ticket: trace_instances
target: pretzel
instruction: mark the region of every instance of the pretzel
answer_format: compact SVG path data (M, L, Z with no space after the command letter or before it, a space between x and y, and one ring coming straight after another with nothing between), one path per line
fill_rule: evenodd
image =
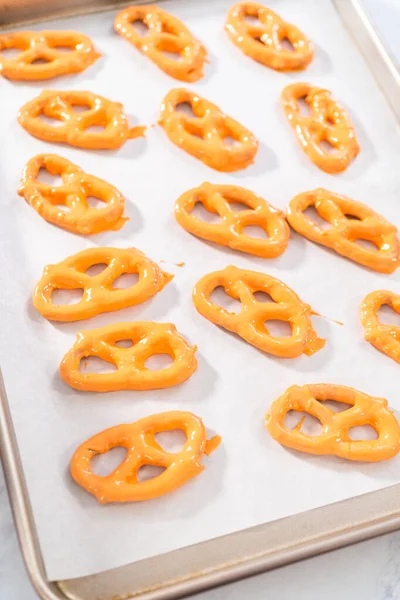
M236 121L222 113L218 107L207 100L188 90L179 88L172 90L167 94L162 103L160 123L170 140L176 145L209 166L219 171L230 172L245 168L254 162L254 157L258 148L258 142L252 133ZM175 109L182 103L189 103L196 117L190 117ZM237 142L233 145L223 142L228 137L232 138Z
M237 268L232 265L223 270L210 273L198 281L193 290L193 301L196 309L204 317L210 321L238 335L249 343L265 352L281 357L290 358L299 356L304 353L309 356L324 347L326 340L320 339L314 331L310 317L312 313L311 307L301 301L297 294L282 282L266 274ZM228 295L240 301L243 307L239 314L231 313L224 308L215 304L210 297L213 291L221 285ZM268 330L268 320L277 320L289 322L293 334L289 337L280 337L272 336ZM272 302L260 302L253 295L257 292L264 292L272 297Z
M379 321L378 312L382 306L387 305L391 307L395 312L400 314L400 295L387 290L378 290L367 295L364 299L361 306L361 320L364 330L364 338L376 348L398 363L400 363L400 327L393 325L384 325Z
M92 317L102 313L134 306L146 301L160 291L174 276L162 271L157 264L147 257L140 251L134 248L125 249L96 247L84 250L54 265L45 266L42 277L36 286L33 297L33 303L36 309L46 318L50 320L67 322L80 320ZM53 292L59 289L73 290L82 288L83 292L82 300L75 304L55 305L52 301ZM113 288L113 283L123 274L138 274L138 282L126 289ZM103 264L108 265L101 273L92 276L86 273L91 266Z
M399 241L397 235L397 228L369 207L344 196L320 188L300 194L291 200L287 213L287 219L292 228L305 237L315 242L330 248L344 256L375 271L386 273L391 273L396 270L399 265ZM320 216L331 224L330 229L323 229L305 214L306 209L313 205ZM368 240L376 246L376 250L367 248L357 244L357 240Z
M205 467L200 462L203 455L209 455L217 448L221 441L220 436L215 436L208 440L203 421L192 413L180 411L170 411L146 417L131 424L124 424L110 428L94 436L78 447L73 456L70 465L71 474L76 483L95 496L100 503L117 502L137 502L159 497L176 489L203 471ZM124 460L113 472L106 476L100 476L93 473L89 463L96 455L105 453L116 447L126 448L128 452ZM156 434L177 429L182 430L186 434L187 440L181 451L174 453L165 451L155 440ZM146 465L164 467L164 471L156 477L140 482L137 477L139 469Z
M141 126L130 128L121 103L117 103L90 92L80 91L58 91L46 90L22 107L18 116L18 120L21 126L33 136L45 141L57 143L66 143L73 146L89 149L116 149L121 147L127 139L143 136L146 128ZM54 126L40 118L42 116L55 119L61 122L60 126ZM85 130L93 126L104 127L104 131L89 132ZM89 107L83 113L74 111L74 106Z
M124 37L168 75L180 81L191 82L197 81L203 77L203 68L207 53L205 48L179 19L154 5L131 6L118 13L114 22L115 31ZM145 35L141 35L133 28L133 23L139 21L144 23L149 30ZM163 52L174 53L178 60L168 56Z
M388 400L373 397L349 387L329 384L313 384L301 386L293 385L272 404L266 418L266 426L271 436L282 445L307 453L319 455L333 455L351 460L375 462L391 458L398 453L400 446L400 427L395 417L388 407ZM286 415L289 411L305 412L319 420L322 426L322 434L314 436L303 433L301 427L306 417L303 417L295 428L289 430L284 423ZM374 440L353 440L349 435L349 429L369 424L379 436ZM324 404L328 399L351 405L349 409L337 413Z
M225 27L229 37L233 43L241 49L244 54L268 67L280 71L303 69L313 60L314 48L310 40L296 27L282 20L280 16L264 5L253 2L240 2L232 7L228 13ZM246 17L255 17L259 20L256 24L246 23ZM282 45L283 40L288 40L293 48L289 50Z
M233 249L266 258L272 258L281 255L287 248L289 237L289 228L282 212L276 209L263 199L246 189L232 185L215 185L208 183L203 183L202 185L186 192L180 196L175 205L175 215L178 222L184 229L199 237ZM198 218L191 213L197 203L201 203L209 212L220 215L222 223L213 224L208 223ZM242 229L251 225L256 225L262 228L268 235L268 239L258 239L245 234ZM246 205L250 209L237 212L231 206L231 202L239 202Z
M358 154L360 149L356 137L353 125L349 116L343 107L331 98L331 92L305 83L294 83L284 88L282 95L282 102L285 113L304 151L315 164L322 170L328 173L333 174L344 171ZM299 102L303 97L309 108L310 115L302 115ZM320 142L327 142L332 148L331 152L325 150Z
M135 322L133 323L120 323L78 333L76 342L63 359L60 366L60 375L67 384L76 389L86 391L105 392L121 390L149 390L170 387L181 383L190 377L197 368L197 361L195 357L196 346L191 346L177 331L173 323L162 324L151 322ZM118 371L108 373L80 373L81 360L90 356L95 356L116 366ZM167 354L173 358L173 365L153 371L145 367L145 362L154 354ZM128 348L118 346L121 340L127 340L133 344Z
M0 35L0 74L11 80L43 80L66 74L75 73L83 71L102 56L95 49L90 39L81 33L70 31L44 31L40 32L24 31ZM17 56L8 59L1 55L1 51L8 49L17 49L21 51ZM68 52L58 50L57 48L69 48ZM40 64L35 63L40 60Z
M128 219L123 217L124 207L124 197L116 188L102 180L86 173L76 165L64 158L51 154L41 154L29 160L24 169L18 192L38 213L45 220L75 233L86 234L95 234L103 231L120 229ZM60 175L62 179L62 185L54 186L39 182L37 179L40 169L44 169L53 176ZM91 195L100 198L104 203L104 208L96 209L89 206L87 199ZM60 206L68 207L69 212L61 211Z

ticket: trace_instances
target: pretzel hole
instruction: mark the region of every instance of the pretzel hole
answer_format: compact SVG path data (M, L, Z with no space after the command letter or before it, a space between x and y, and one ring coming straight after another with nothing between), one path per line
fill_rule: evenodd
M55 204L57 205L53 205L57 208L57 210L64 213L68 213L71 211L70 207L64 204Z
M332 227L331 223L322 217L314 206L309 206L303 213L312 223L316 225L322 229L329 229Z
M288 429L292 430L296 428L306 435L313 436L318 436L322 434L323 426L320 420L312 415L306 412L293 410L289 410L285 416L284 422L284 426Z
M175 107L175 111L182 113L191 118L195 118L198 116L194 113L191 102L179 102Z
M267 293L263 291L257 291L253 293L254 298L259 302L275 302L275 300Z
M250 237L257 239L266 239L268 238L268 234L265 230L265 229L260 226L256 225L247 225L242 229L242 233Z
M280 40L280 45L283 50L294 52L295 50L295 48L293 44L288 37L285 37Z
M379 435L372 425L367 424L365 425L352 427L348 429L347 433L351 440L357 441L368 440L375 440L379 438Z
M127 289L137 284L139 280L139 273L123 273L117 278L113 281L112 288L115 289Z
M165 467L153 465L144 465L139 468L136 474L137 481L140 483L153 479L162 474L166 469ZM126 480L129 484L131 482L136 483L134 478L127 477Z
M319 143L320 146L323 151L329 154L333 154L333 153L337 152L338 149L328 140L326 139L322 139Z
M167 353L158 353L152 355L145 360L144 365L146 369L153 371L157 371L161 370L166 369L173 365L174 361L174 357Z
M102 125L89 125L89 126L85 128L85 133L104 133L106 127Z
M327 124L332 126L336 124L336 121L334 117L330 115L328 115L325 117L325 121Z
M6 48L0 50L0 56L4 59L8 60L12 60L14 59L21 54L24 50L28 49L29 45L30 44L25 44L21 42L18 47L14 47Z
M218 213L207 209L201 201L195 203L194 207L191 212L191 214L202 221L212 224L220 223L222 220Z
M63 122L61 118L51 117L44 115L46 114L41 113L37 116L42 122L53 127L59 127L63 125Z
M236 139L229 135L228 135L223 138L223 142L225 145L232 146L236 146L240 145L240 141L236 140Z
M46 184L52 187L57 187L62 185L63 181L61 175L57 174L51 174L45 167L41 167L38 172L36 179L37 182Z
M215 304L222 307L227 311L232 314L237 314L242 311L242 307L241 303L238 299L234 298L228 294L223 286L217 286L210 295L210 300Z
M273 319L265 321L264 325L269 335L273 337L292 337L292 328L289 322L285 320Z
M380 324L392 326L400 327L400 314L395 311L390 305L386 304L382 305L378 312L378 316Z
M61 289L56 289L52 292L51 299L52 304L56 306L71 305L79 303L83 299L84 290L81 288L71 289L67 289L59 288Z
M50 63L53 60L42 57L37 57L39 58L36 58L28 64L32 65L36 66Z
M311 114L311 110L309 105L306 100L307 96L308 95L305 95L297 99L297 103L298 109L301 115L305 116L309 116Z
M92 108L89 104L85 104L84 103L80 104L73 104L72 107L74 113L80 114L86 112L88 112Z
M258 15L250 14L245 14L243 18L244 22L245 22L252 25L261 25Z
M131 24L136 33L140 35L140 36L144 36L148 34L149 32L149 28L147 24L142 20L141 19L137 19L133 21L132 20Z
M323 401L317 400L320 402L325 406L334 412L337 413L343 412L353 407L353 405L351 404L335 400L328 399L328 400Z
M155 434L154 439L163 450L170 453L177 453L181 452L187 441L187 437L184 431L180 429L174 429L176 430L165 431L159 432Z
M356 239L354 239L354 242L358 245L367 250L374 251L380 250L380 249L379 245L371 240L360 238Z
M90 208L97 209L101 209L105 207L106 202L102 199L98 197L92 196L88 196L86 199L87 203Z
M228 202L231 209L236 212L240 212L251 209L251 207L242 202L234 200L232 200L229 198L225 198Z
M115 342L114 341L114 345L115 345L122 348L129 348L133 347L133 340L131 339L122 339Z
M356 215L347 213L345 213L344 216L349 220L354 220L361 221L362 219Z
M113 363L96 356L89 356L85 358L82 358L79 365L79 372L83 374L89 374L87 373L98 374L102 374L111 373L117 370L117 366Z
M108 266L107 264L103 263L99 263L97 264L91 265L84 273L90 276L94 276L98 275L104 271Z
M127 448L117 446L104 453L93 456L90 462L91 471L96 475L106 477L116 470L124 461L128 452Z

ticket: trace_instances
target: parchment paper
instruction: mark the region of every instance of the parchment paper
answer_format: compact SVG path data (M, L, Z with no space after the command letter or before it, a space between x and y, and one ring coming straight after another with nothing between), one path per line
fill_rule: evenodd
M211 55L205 78L192 87L252 130L261 142L255 165L237 174L219 174L173 146L159 126L149 129L145 140L128 141L119 151L86 151L44 143L28 135L16 122L17 110L44 88L89 90L123 103L132 123L151 124L157 121L161 100L169 89L180 86L112 31L113 12L46 24L45 28L80 30L90 36L104 57L84 73L41 84L0 81L1 114L0 145L1 361L48 575L52 579L78 577L117 566L400 482L400 457L381 464L359 464L331 458L309 456L284 449L271 439L264 428L264 415L272 401L293 383L328 382L350 385L376 396L387 397L393 409L400 408L398 393L399 366L364 341L359 320L359 304L367 292L385 287L400 293L399 275L384 276L368 271L292 233L288 251L278 260L262 260L216 247L191 236L176 224L173 213L175 199L184 191L205 181L236 184L249 188L283 210L295 194L321 186L365 202L393 222L400 225L400 142L396 122L369 72L328 0L269 0L269 5L304 30L316 44L316 58L305 73L279 74L247 59L227 38L222 26L232 0L174 0L162 6L179 16L206 45ZM90 436L110 426L135 420L152 413L175 409L190 410L203 418L208 429L223 436L223 444L206 462L206 471L183 487L163 498L139 504L102 506L70 479L68 465L74 449ZM67 387L58 376L58 364L73 342L77 331L115 322L146 319L175 323L179 331L199 347L199 370L184 384L168 390L103 394L78 393ZM263 271L282 279L319 313L344 323L343 327L319 316L313 319L318 333L329 340L325 348L312 357L285 360L268 356L203 319L192 306L191 288L202 275L230 264ZM136 246L177 276L160 294L142 306L71 324L48 323L33 308L30 295L44 267L92 245ZM125 196L130 221L122 230L84 239L45 223L16 193L23 165L29 158L44 151L67 157L87 171L115 184ZM348 170L338 177L320 172L300 150L278 103L282 87L297 79L328 87L349 110L356 127L362 152ZM186 261L181 269L172 263Z

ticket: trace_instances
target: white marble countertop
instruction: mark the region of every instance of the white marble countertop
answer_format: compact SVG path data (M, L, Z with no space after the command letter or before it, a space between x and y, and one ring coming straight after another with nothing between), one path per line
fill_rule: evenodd
M198 600L263 600L267 597L272 599L287 600L332 600L339 598L357 600L400 600L400 532L398 532L330 553L196 596ZM1 469L0 472L0 600L37 600L37 596L31 586L25 571L19 550ZM400 0L363 0L367 6L387 44L400 63Z

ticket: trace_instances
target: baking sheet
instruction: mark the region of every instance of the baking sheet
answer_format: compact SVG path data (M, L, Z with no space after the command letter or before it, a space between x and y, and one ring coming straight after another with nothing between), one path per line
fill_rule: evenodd
M176 0L162 5L181 18L207 46L211 60L204 79L192 87L255 132L262 143L255 164L245 171L228 175L215 172L173 147L159 127L149 129L147 139L129 142L117 152L91 152L49 145L30 137L16 122L17 109L40 92L41 85L0 81L2 147L0 217L2 339L0 356L47 571L49 579L79 577L400 482L399 459L376 465L350 464L340 460L296 454L282 448L268 437L262 422L268 406L288 385L322 381L353 385L371 394L387 397L394 408L398 408L395 389L397 365L363 342L358 317L359 302L368 291L385 287L400 293L399 277L374 274L294 235L286 253L277 260L261 260L218 248L190 236L173 221L173 202L182 192L205 181L247 186L283 210L294 194L320 186L354 197L376 208L390 220L399 223L397 167L400 143L394 118L328 0L286 0L269 4L306 31L317 45L317 56L305 74L278 74L248 60L227 39L221 26L231 1L203 2ZM223 445L205 462L207 467L202 475L172 494L152 502L122 506L101 506L68 478L68 462L76 446L91 435L114 424L133 421L151 413L174 409L191 410L203 418L207 427L223 436ZM181 387L150 392L123 392L99 395L79 393L66 387L57 375L59 361L71 345L77 331L119 321L142 319L170 321L192 342L199 346L199 370ZM191 288L203 274L230 264L262 270L282 279L318 312L345 323L341 326L320 317L313 319L319 335L329 338L326 348L310 358L282 360L267 356L202 319L191 305ZM155 259L167 260L163 267L177 274L173 282L151 301L142 306L72 324L50 324L33 310L29 296L44 267L91 245L136 246ZM23 165L31 156L44 151L58 153L117 186L126 195L129 223L121 230L83 239L44 223L15 193ZM48 83L47 88L91 90L123 103L132 123L155 123L163 94L180 84L167 77L112 31L112 13L47 24L46 28L77 29L91 36L105 57L85 73ZM333 177L319 171L302 155L279 107L280 90L293 80L305 80L330 88L351 112L363 151L346 173ZM173 265L185 260L182 269Z

